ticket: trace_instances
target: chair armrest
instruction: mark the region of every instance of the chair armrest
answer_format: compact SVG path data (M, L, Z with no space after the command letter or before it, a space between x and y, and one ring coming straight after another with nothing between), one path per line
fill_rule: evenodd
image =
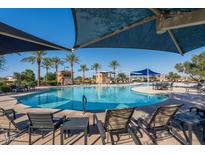
M197 107L190 107L189 111L192 112L193 110L196 110L196 114L200 115L201 118L205 118L205 110L201 109ZM202 113L200 114L200 113ZM203 114L201 115L201 114Z
M16 118L16 113L14 109L8 109L4 111L6 112L5 113L10 116L11 113L14 121Z
M189 112L193 112L191 111L196 110L199 108L195 107L190 107L189 110Z
M105 144L106 134L105 130L103 126L103 123L99 120L98 119L97 124L98 130L100 134L100 135L103 145Z

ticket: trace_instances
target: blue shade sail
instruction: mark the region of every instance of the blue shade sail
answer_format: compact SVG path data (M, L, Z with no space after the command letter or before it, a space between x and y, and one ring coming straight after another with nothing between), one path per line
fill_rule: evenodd
M145 70L134 71L130 73L130 76L148 76L146 75L153 76L160 75L160 73L155 72L149 69L143 69Z
M108 8L104 9L91 8L87 9L79 8L74 8L73 11L74 21L76 29L76 39L74 47L75 49L80 48L127 48L142 49L164 51L170 52L179 53L177 48L170 36L168 32L160 34L156 33L156 22L157 18L156 14L147 8L125 9L121 8L113 9ZM172 33L181 49L184 55L185 53L204 46L205 44L205 24L193 26L177 29L171 30ZM174 15L179 13L183 13L192 12L198 9L186 8L160 8L159 11L164 14ZM131 28L127 28L129 26L148 18L153 19L135 26L131 26Z
M61 50L70 51L70 49L63 47L47 41L34 36L17 29L1 22L0 23L0 55L5 54L15 53L20 52L28 51L47 50Z

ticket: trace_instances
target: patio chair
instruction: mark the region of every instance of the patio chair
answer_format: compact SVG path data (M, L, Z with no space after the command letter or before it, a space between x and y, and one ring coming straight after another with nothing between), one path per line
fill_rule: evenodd
M41 130L42 134L43 132L44 131L52 131L53 133L53 146L55 143L55 133L56 131L65 120L67 118L64 116L60 118L54 118L52 113L27 113L27 115L29 119L29 126L28 130L29 134L29 143L31 146L32 142L31 144L31 139L32 131ZM43 133L42 136L43 138Z
M5 110L1 108L0 111L0 127L1 133L4 133L5 139L6 142L3 144L9 144L12 140L16 138L22 134L26 132L27 128L28 124L27 126L27 122L26 120L24 121L16 122L15 119L16 119L15 114L16 114L14 110L10 109L9 110Z
M202 117L200 118L204 118L205 120L205 109L203 109L196 107L190 107L189 111L192 112L194 112L195 110L196 115ZM205 141L205 123L200 124L203 126L203 141Z
M149 120L147 120L140 118L139 119L135 121L138 125L147 135L152 141L155 144L157 144L156 140L157 138L157 132L160 131L168 131L168 133L175 137L177 140L184 144L187 144L183 138L182 140L182 137L178 135L178 133L173 131L173 127L171 123L173 122L173 118L176 113L180 108L183 104L175 104L173 105L167 105L159 107L156 110Z
M133 128L132 120L131 120L133 113L135 109L133 108L122 108L124 109L120 109L106 110L105 115L105 119L104 123L96 117L98 116L96 114L95 116L97 123L98 130L100 134L101 140L103 145L106 144L106 137L108 142L110 135L111 141L111 143L114 144L120 140L120 139L119 135L123 133L128 133L132 138L135 144L141 144L136 134L136 130L134 126ZM114 141L114 140L113 136L116 135L117 137L117 141ZM107 133L107 137L106 136L106 131Z

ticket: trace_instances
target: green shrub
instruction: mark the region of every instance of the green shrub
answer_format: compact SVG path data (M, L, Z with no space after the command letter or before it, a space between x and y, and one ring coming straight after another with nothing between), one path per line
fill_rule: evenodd
M2 92L10 92L11 90L9 86L1 86L0 89Z
M0 87L4 85L4 83L2 82L0 82Z
M47 81L47 85L50 86L56 86L57 84L56 80L51 80L53 81Z

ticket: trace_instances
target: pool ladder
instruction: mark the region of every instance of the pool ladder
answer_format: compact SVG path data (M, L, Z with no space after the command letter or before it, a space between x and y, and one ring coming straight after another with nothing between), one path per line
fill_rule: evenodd
M82 97L82 108L83 112L86 112L85 106L87 103L87 98L84 94Z
M84 114L86 111L85 106L87 103L87 98L84 94L82 97L82 109ZM95 114L93 112L93 125L95 125L95 121L96 117L95 119Z

